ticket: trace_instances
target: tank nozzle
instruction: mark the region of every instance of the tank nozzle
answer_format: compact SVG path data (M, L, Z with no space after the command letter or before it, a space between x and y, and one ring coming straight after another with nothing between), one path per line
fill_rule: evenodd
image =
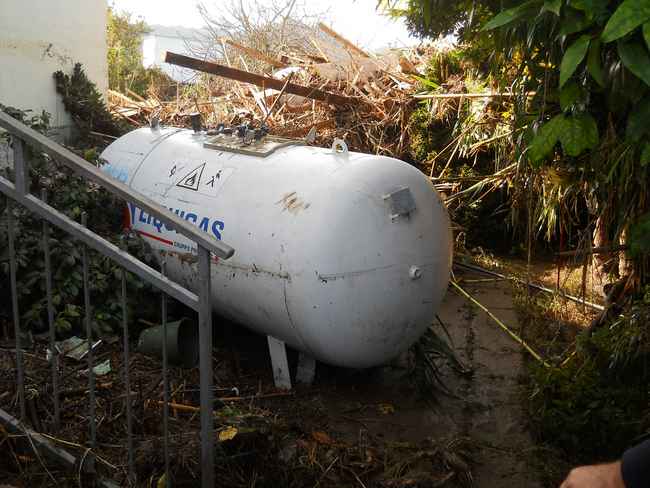
M202 118L200 113L198 112L194 112L189 115L190 120L192 129L196 133L200 132L202 129Z

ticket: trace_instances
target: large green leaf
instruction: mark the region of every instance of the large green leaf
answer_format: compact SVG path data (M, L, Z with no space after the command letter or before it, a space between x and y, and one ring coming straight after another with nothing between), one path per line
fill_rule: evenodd
M417 80L424 85L430 88L437 89L441 86L437 84L431 80L417 75L411 75Z
M650 252L650 213L647 213L637 220L634 224L630 226L629 237L627 243L630 249L630 254L634 257L638 257L643 254Z
M549 11L554 13L555 15L560 16L561 9L563 1L561 0L545 0L542 9L545 11Z
M598 128L594 119L591 115L584 114L564 118L559 134L559 138L563 149L566 154L573 157L577 156L587 149L591 149L597 145L599 140Z
M621 42L618 45L618 53L625 67L648 85L650 85L650 57L646 48L639 42L634 41L625 43Z
M650 19L650 0L625 0L616 10L607 23L601 35L603 42L611 42L627 34Z
M584 58L590 43L590 36L586 35L583 35L572 44L566 51L562 59L560 69L560 87L562 87L572 75Z
M587 58L587 67L589 72L594 79L601 87L605 87L605 80L602 66L601 57L601 40L594 40L591 44L589 50Z
M542 126L530 144L528 150L528 156L533 163L538 163L547 157L552 151L559 138L563 126L564 116L560 114L551 119Z
M573 81L568 83L561 89L559 99L560 97L560 104L561 108L565 111L569 108L580 99L581 95L581 90L577 83Z
M490 30L501 27L521 19L533 13L535 8L541 6L541 0L530 0L520 5L503 11L495 16L483 26L482 30Z
M608 0L571 0L570 4L573 8L584 11L588 17L592 18L601 14L606 11L608 4Z
M647 23L643 24L643 29L642 27L643 35L647 46L650 50L650 22L645 22Z
M426 27L428 28L431 22L432 18L433 5L432 4L433 0L422 0L423 16L424 22Z
M636 105L634 109L628 117L626 131L626 137L632 141L636 141L640 140L642 136L650 131L650 96L643 99L640 103Z
M640 157L640 164L645 167L646 166L650 164L650 143L646 143Z
M561 20L558 36L560 38L583 30L593 23L592 19L587 18L583 12L572 9L564 9L564 14Z

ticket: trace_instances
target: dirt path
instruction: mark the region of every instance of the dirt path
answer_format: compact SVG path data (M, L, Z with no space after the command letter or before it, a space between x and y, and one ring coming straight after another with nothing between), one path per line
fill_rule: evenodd
M456 385L461 398L445 401L442 407L454 427L481 444L478 459L480 463L475 472L476 486L481 487L526 487L535 488L541 486L525 460L531 455L533 443L525 427L525 413L521 406L519 377L523 372L522 356L519 347L482 311L468 303L464 298L449 292L440 313L441 318L448 328L457 352L467 365L474 369L474 375L464 380L448 376L450 383ZM466 286L467 290L478 300L509 326L517 327L517 317L512 302L511 290L507 283L493 282Z
M533 449L533 443L525 427L525 414L521 407L519 377L523 372L522 356L519 348L487 315L450 290L444 301L439 315L448 328L458 355L475 373L470 376L461 376L449 370L444 372L445 382L457 397L441 397L436 405L423 401L405 377L405 368L392 366L370 373L336 373L320 370L319 379L309 395L328 413L319 420L318 426L341 438L353 439L365 435L386 441L419 443L428 438L439 439L467 436L477 448L472 457L478 463L472 471L476 488L498 488L502 487L533 488L542 487L527 463ZM467 290L507 324L517 328L517 318L512 302L511 289L507 283L492 282L466 286ZM391 415L381 415L381 406L388 404L395 408ZM483 278L466 274L467 278Z

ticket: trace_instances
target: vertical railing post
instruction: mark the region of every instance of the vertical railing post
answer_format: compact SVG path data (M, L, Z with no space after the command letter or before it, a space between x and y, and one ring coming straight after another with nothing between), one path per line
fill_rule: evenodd
M56 432L60 427L60 413L59 390L58 380L59 358L59 353L55 343L56 336L54 316L53 295L50 247L50 230L49 223L44 218L43 223L43 232L42 237L43 241L44 265L47 305L47 311L49 331L49 344L51 355L52 381L54 404L54 428ZM41 192L41 199L45 204L47 201L47 191L44 187Z
M84 296L85 322L88 348L87 357L89 391L89 407L88 412L90 440L90 447L94 449L96 445L95 393L94 357L93 346L92 326L90 296L88 250L86 245L82 245L83 282ZM85 228L87 225L87 215L84 211L81 216L81 223Z
M24 367L21 340L19 317L17 287L16 282L17 266L15 252L15 231L13 213L13 206L7 198L10 265L12 296L13 314L15 334L16 354L17 376L19 392L21 419L23 422L26 417L25 404ZM21 139L16 136L12 136L12 140L14 157L14 180L15 188L19 194L25 195L29 193L29 162L26 156L26 147Z
M23 195L28 194L30 190L30 185L29 162L26 151L26 147L24 143L20 138L13 136L12 139L14 158L14 174L15 172L14 181L16 191Z
M121 270L121 294L122 316L123 338L123 346L124 366L123 371L126 394L127 439L128 463L128 477L130 486L136 484L134 462L133 429L130 379L129 368L130 357L129 344L128 310L127 303L127 288L126 271L123 267ZM121 245L123 250L125 245Z
M200 371L201 445L202 488L214 488L215 484L214 461L214 445L215 441L214 434L213 401L212 328L210 296L211 292L211 257L210 252L199 244L197 248L198 254L199 311L198 309L199 323L200 357L199 361Z
M169 389L168 366L168 358L167 315L167 295L162 291L161 302L162 347L163 402L163 430L164 442L163 446L165 461L165 484L163 488L167 488L172 486L170 478L169 437L169 404L170 400ZM166 259L163 254L161 265L161 275L166 276Z
M7 197L7 203L6 208L7 212L8 234L8 242L9 252L11 292L16 352L15 355L17 375L17 380L20 409L21 421L25 421L26 417L25 398L24 373L23 353L22 349L20 323L18 304L17 279L17 266L15 248L15 232L13 210L13 205L11 199Z

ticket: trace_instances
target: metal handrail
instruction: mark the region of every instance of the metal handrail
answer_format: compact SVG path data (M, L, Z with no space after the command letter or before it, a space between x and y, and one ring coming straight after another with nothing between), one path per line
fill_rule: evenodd
M105 174L98 168L92 165L74 153L8 115L0 111L0 126L29 144L38 148L64 164L81 176L98 184L114 195L122 198L136 205L159 218L179 232L207 249L221 258L228 259L234 254L234 249L230 246L201 231L194 226L147 197Z
M133 476L133 454L128 363L128 323L126 315L126 291L125 270L131 271L163 292L163 336L166 337L166 295L172 296L198 312L199 324L200 399L202 488L214 488L214 443L212 347L211 292L211 253L226 260L234 254L233 248L201 231L165 208L122 183L112 179L77 155L4 113L0 112L0 126L12 135L14 156L14 183L0 176L0 190L8 199L8 231L12 302L16 349L17 376L21 421L25 421L24 377L16 283L15 231L10 201L16 201L43 219L43 248L46 255L45 264L46 291L48 295L48 320L50 328L50 346L54 356L52 362L56 425L59 418L57 377L58 355L54 346L54 323L51 302L51 269L49 257L49 222L86 244L83 251L85 319L89 345L88 370L91 404L89 409L90 445L95 448L94 383L89 291L86 247L90 247L122 266L122 301L124 336L125 376L128 426L129 474ZM87 228L84 213L81 224L76 222L46 203L46 191L42 192L40 200L29 192L29 162L26 156L25 143L32 145L64 164L82 177L94 182L112 194L137 205L158 218L164 223L197 243L198 283L198 295L165 277L164 272L158 272ZM167 391L167 356L163 353L163 382ZM163 410L164 426L167 427L168 405ZM169 480L169 460L166 458L166 479ZM168 433L166 427L164 433L166 447Z

